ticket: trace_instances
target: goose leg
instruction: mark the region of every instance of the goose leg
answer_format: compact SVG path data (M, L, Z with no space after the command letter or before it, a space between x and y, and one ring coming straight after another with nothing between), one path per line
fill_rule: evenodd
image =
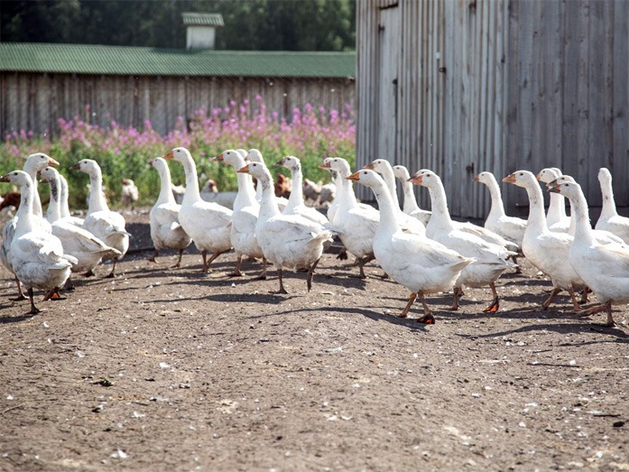
M209 271L209 268L212 262L219 257L219 256L228 251L219 251L213 253L207 263L206 269L205 270L206 272Z
M180 249L179 252L179 256L177 262L172 268L178 268L181 266L181 262L183 253L183 249Z
M241 255L239 255L237 259L237 263L234 272L230 273L229 276L232 277L239 277L243 275L243 274L240 269L241 269L241 265L243 256Z
M562 290L558 288L554 288L548 298L543 302L542 306L542 310L547 310L555 297L555 296Z
M148 260L149 261L155 263L157 263L157 258L159 254L159 252L156 248L153 254Z
M611 300L605 304L606 306L607 314L607 318L605 326L611 327L615 325L612 314L612 304Z
M201 253L203 262L202 272L204 273L208 271L208 267L206 257L207 259L207 251L203 249Z
M409 310L410 312L411 307L417 296L417 294L415 293L411 293L409 297L409 302L408 300L407 304L403 310L398 316L398 317L403 318L407 318L408 314Z
M360 279L365 279L366 277L364 270L364 266L371 261L375 259L374 255L370 254L361 258L358 260L359 274L358 276L353 275L350 277L356 277Z
M574 309L577 313L581 311L581 309L575 293L575 291L573 287L571 287L568 291L572 300Z
M312 285L312 279L316 266L317 266L320 259L317 259L311 266L308 271L307 278L307 287L308 293L311 289Z
M256 276L256 280L266 280L267 276L267 262L266 258L263 257L262 261L263 267L262 273L257 277Z
M43 300L44 301L52 300L51 301L65 300L67 298L61 296L59 292L59 288L55 287L48 291Z
M431 324L435 324L435 319L432 314L432 310L428 306L425 300L424 296L423 291L419 291L417 295L419 299L422 304L424 312L424 315L417 320L418 323Z
M605 326L610 326L610 327L615 325L612 314L612 308L611 301L601 304L596 305L586 310L580 310L579 314L587 316L599 313L603 311L607 311L607 318Z
M104 278L115 278L116 276L115 272L117 261L117 259L113 259L113 265L112 270L109 275Z
M15 280L17 285L18 291L18 295L15 297L9 300L16 301L26 300L26 297L23 292L21 283L17 277L18 276L15 276Z
M33 289L29 287L28 291L31 307L31 312L30 310L29 314L34 315L40 312L40 310L35 306L34 301Z
M492 288L493 299L492 304L483 310L483 312L488 313L494 313L498 311L499 309L499 299L494 282L490 283L490 285L491 290Z
M458 287L454 287L453 294L453 303L449 310L451 310L455 311L459 309L460 305L459 304L459 299L462 293L462 289Z
M282 294L286 294L288 293L285 289L283 285L282 271L281 266L279 269L278 267L279 285L279 290L276 292L274 293Z

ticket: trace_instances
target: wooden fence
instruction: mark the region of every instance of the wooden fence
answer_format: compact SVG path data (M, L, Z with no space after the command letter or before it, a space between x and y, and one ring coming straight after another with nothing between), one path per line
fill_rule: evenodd
M483 218L489 209L489 195L485 187L471 181L478 172L488 170L500 177L520 168L537 172L544 167L559 167L582 183L592 207L600 205L601 200L597 177L598 167L606 166L612 171L618 206L629 206L629 135L627 125L629 78L629 1L563 0L535 1L507 0L369 0L358 3L357 64L358 122L357 162L362 165L377 157L406 165L411 172L423 167L435 170L444 180L452 214L463 217ZM503 185L509 211L526 215L527 197L523 190ZM416 189L423 207L430 206L427 191ZM372 198L368 191L358 188L361 198Z
M142 127L146 120L150 120L154 129L163 134L173 129L178 117L188 118L202 107L209 111L213 108L226 107L232 99L239 104L248 98L253 109L258 105L254 98L259 94L268 110L276 111L281 117L291 117L293 108L302 108L306 103L341 110L346 104L355 105L355 84L353 79L267 78L213 77L208 78L188 77L108 76L58 74L12 73L0 73L0 128L3 132L30 130L37 134L45 132L56 133L59 118L69 119L78 116L100 126L108 125L112 120L124 125Z

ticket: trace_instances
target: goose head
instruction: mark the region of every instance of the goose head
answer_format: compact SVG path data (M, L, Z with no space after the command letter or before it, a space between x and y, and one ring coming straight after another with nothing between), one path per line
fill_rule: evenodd
M345 159L338 157L329 157L323 160L323 164L319 166L319 168L338 172L344 177L348 177L351 173L351 169L349 163Z
M401 165L396 165L392 167L392 169L395 177L399 180L403 182L407 182L410 177L410 174L408 170L405 166Z
M191 154L186 148L182 147L177 147L162 157L165 159L173 159L177 161L182 163L189 162L192 158Z
M440 180L439 176L430 170L426 169L422 169L413 174L408 181L416 185L425 186L423 187L431 188L439 184Z
M551 182L563 174L561 172L558 168L544 168L536 176L538 180L542 182L547 183Z
M52 167L46 167L38 173L41 182L48 183L50 186L51 193L53 198L57 201L59 200L59 190L57 187L57 182L59 182L59 174L57 170Z
M275 166L287 168L293 171L297 171L301 170L301 164L299 158L292 156L286 156L279 161L275 163Z
M239 151L230 149L225 151L220 154L215 158L210 159L210 161L216 161L226 163L224 164L230 165L236 169L240 169L245 163L245 159Z
M267 167L263 164L258 162L250 162L236 171L239 173L248 173L258 180L264 184L269 184L272 180L271 174Z
M598 174L598 179L601 184L604 184L611 185L612 179L612 175L608 169L604 167L601 167Z
M536 176L532 172L524 170L519 170L504 178L503 182L511 183L524 188L532 186L538 185Z
M166 160L161 157L157 157L148 161L148 165L153 167L159 172L163 171L168 169L168 165L166 161Z
M364 168L346 177L347 181L348 180L356 181L372 189L377 188L381 186L385 186L384 180L373 170Z
M135 185L133 180L131 179L123 178L121 181L122 185L125 186L133 186Z
M15 170L11 172L0 177L0 182L9 182L16 185L20 187L27 187L32 184L32 180L29 174L21 170Z
M491 183L492 179L495 180L492 173L487 171L486 171L479 173L474 179L474 181L480 183L487 184Z
M391 164L387 160L383 159L377 159L364 166L365 169L370 169L375 171L381 174L388 172L392 173Z
M264 164L264 160L262 155L260 151L258 149L252 148L252 150L251 148L247 154L246 159L247 160L252 162L256 162Z
M25 172L29 173L29 175L35 175L44 168L48 166L58 166L59 162L51 158L47 155L43 153L35 153L28 156L25 163L23 168Z
M577 199L582 192L580 185L577 182L565 180L566 181L558 182L558 181L549 186L549 191L553 193L558 193L571 200Z
M69 168L72 170L77 170L85 173L91 176L95 175L100 171L100 167L97 162L91 159L84 159Z

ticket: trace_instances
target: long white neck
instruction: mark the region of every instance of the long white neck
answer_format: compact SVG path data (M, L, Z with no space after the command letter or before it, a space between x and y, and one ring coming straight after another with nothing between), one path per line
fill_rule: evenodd
M63 175L59 174L59 178L60 188L59 196L61 216L62 218L66 218L71 216L69 205L69 189L67 181Z
M192 204L201 200L198 181L196 165L194 161L190 155L187 155L181 162L183 166L186 178L186 187L182 204Z
M258 180L258 187L261 188L262 196L260 204L260 210L258 224L264 222L273 217L281 214L278 207L270 174L267 174Z
M398 207L391 197L390 190L386 185L381 182L377 182L371 187L377 200L380 211L380 219L376 233L376 237L386 236L392 234L400 229L396 211L400 211Z
M404 198L403 205L403 212L409 214L420 209L417 203L413 189L413 184L407 181L408 177L404 181L400 181L403 191Z
M292 179L292 186L291 191L288 202L287 207L284 211L290 211L296 207L304 204L302 181L303 179L300 165L296 165L291 167Z
M602 207L600 217L604 220L611 218L618 215L614 197L612 183L610 182L601 183L601 190L603 199L602 203Z
M14 236L14 240L21 236L34 230L37 228L36 221L38 217L33 214L34 188L33 181L20 186L20 191L21 195L19 208L16 214L17 220L15 232Z
M489 216L498 218L506 215L504 208L504 204L502 199L501 192L500 188L495 178L491 175L488 182L486 184L489 190L491 199L491 204Z
M429 188L431 200L431 205L432 215L429 221L428 225L431 234L434 234L436 229L446 229L448 230L453 228L452 222L447 204L447 197L442 182L437 178Z
M525 187L529 198L529 214L525 232L530 230L536 232L543 232L548 230L545 213L544 214L543 194L541 189L535 180Z
M32 208L33 214L39 217L43 217L43 211L40 197L38 191L38 186L37 173L39 169L35 168L27 163L23 169L31 178L32 182L31 186L33 193L32 204Z
M108 211L109 209L103 192L102 183L102 172L100 168L96 167L90 171L89 175L90 179L90 191L88 207L88 214L90 214L99 211Z
M169 168L167 164L165 165L161 165L157 168L160 179L160 193L156 204L176 203L172 190L171 177Z
M572 220L576 220L574 234L575 241L585 242L589 245L593 244L594 240L594 235L589 217L589 211L587 201L582 191L574 198L570 198L571 206L571 212Z
M48 182L50 187L50 199L47 210L46 215L46 219L50 224L58 220L62 217L61 212L60 198L61 186L59 178L57 174L53 179Z
M563 196L559 194L555 193L551 193L550 198L550 204L547 213L547 219L553 223L558 222L567 217L565 209L565 201Z
M253 184L252 176L247 173L237 173L237 178L238 192L234 201L233 210L237 211L245 207L258 205L256 197L256 191ZM246 162L243 158L239 157L237 160L236 165L232 166L237 170L245 166Z
M388 168L382 172L382 176L388 189L390 193L393 204L396 212L401 212L399 201L397 196L397 192L395 178L392 169Z

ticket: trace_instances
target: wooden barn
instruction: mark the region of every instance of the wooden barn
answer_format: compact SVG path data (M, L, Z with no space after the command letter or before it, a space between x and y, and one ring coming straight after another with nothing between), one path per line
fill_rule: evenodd
M232 99L239 104L249 98L252 107L256 107L255 96L260 94L268 110L277 111L280 116L291 117L293 108L301 108L307 103L341 110L347 104L354 105L356 55L352 53L307 52L220 51L195 49L179 50L112 46L27 43L0 43L0 131L29 130L35 133L56 132L58 118L71 119L76 115L102 126L114 120L123 125L141 127L149 119L154 129L163 134L172 130L178 118L189 119L193 113L203 107L207 110L227 106Z
M629 206L629 133L627 120L629 109L629 2L622 0L557 0L535 1L511 0L367 0L357 2L357 91L358 109L357 166L379 157L408 166L411 172L428 167L440 174L447 190L451 214L467 218L483 218L489 210L489 194L485 186L473 182L474 175L487 169L500 178L517 169L527 169L536 173L545 167L558 167L581 182L596 219L602 201L597 175L599 167L608 167L613 175L616 200L619 207ZM525 191L502 183L508 213L526 216L528 203ZM426 189L416 189L423 207L430 208ZM360 197L369 198L369 192L362 187Z

